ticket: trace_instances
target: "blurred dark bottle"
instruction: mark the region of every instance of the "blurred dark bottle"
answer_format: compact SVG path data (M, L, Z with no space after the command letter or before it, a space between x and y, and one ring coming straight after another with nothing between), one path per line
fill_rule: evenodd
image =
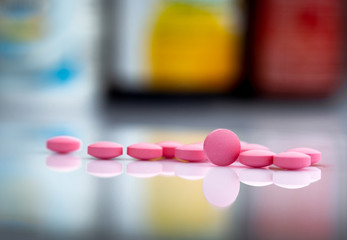
M136 93L186 93L190 94L199 93L225 93L235 88L240 77L241 71L242 45L244 28L243 14L241 10L240 1L224 0L209 1L203 0L158 0L154 1L142 0L121 0L116 4L106 1L105 10L105 15L109 14L114 15L113 19L105 19L112 22L106 28L113 32L111 41L105 47L107 70L107 77L111 86L119 92Z
M343 45L344 31L344 20L343 12L344 6L343 1L337 0L262 0L256 3L255 8L253 46L253 60L254 74L252 79L256 89L266 96L287 97L321 97L328 96L335 92L341 84L343 75L343 57L345 53Z

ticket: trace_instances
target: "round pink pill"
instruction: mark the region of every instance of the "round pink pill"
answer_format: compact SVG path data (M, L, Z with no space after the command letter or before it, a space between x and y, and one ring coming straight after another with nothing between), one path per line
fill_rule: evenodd
M245 143L246 144L242 144L241 147L241 152L243 152L251 150L269 150L269 148L265 146L259 144L255 144Z
M102 159L109 159L114 158L123 154L123 148L120 144L112 142L108 142L102 141L104 142L99 142L91 144L88 147L88 154L94 157Z
M321 152L318 151L314 149L310 148L307 148L302 147L298 148L295 148L287 150L287 152L300 152L309 155L311 158L311 164L314 164L320 161L321 159Z
M162 142L156 143L163 148L163 154L162 154L164 158L174 158L175 156L175 149L178 147L183 146L183 144L178 142L172 141L164 141Z
M203 146L199 144L187 144L189 145L184 145L176 148L175 153L175 157L180 159L183 160L191 162L201 162L206 160L206 157L204 153Z
M283 152L278 154L274 155L274 165L284 169L293 170L300 169L308 166L311 164L311 160L310 156L306 155L307 154L296 152Z
M135 143L137 144L133 144L127 147L127 154L132 157L135 158L142 160L148 160L157 158L162 157L163 151L162 147L156 144L148 143Z
M211 132L206 138L204 142L204 150L205 154L209 160L211 162L216 165L222 166L226 166L232 164L238 157L240 153L240 142L238 136L233 132L229 130L225 129L218 129Z
M265 150L251 150L247 151L240 153L239 158L240 163L250 167L254 167L259 168L268 166L273 164L273 156L276 154L272 152Z
M75 151L79 149L81 145L81 141L77 138L69 136L58 136L50 138L46 142L46 147L50 150L60 153L67 153Z

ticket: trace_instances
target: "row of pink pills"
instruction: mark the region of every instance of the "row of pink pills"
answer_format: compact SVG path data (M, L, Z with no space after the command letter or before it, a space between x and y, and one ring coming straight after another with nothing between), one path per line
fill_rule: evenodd
M206 160L202 144L198 143L186 145L177 142L169 141L161 142L156 144L148 143L139 143L133 144L127 147L127 154L134 158L142 160L149 160L162 157L167 158L179 158L179 159L191 162L200 162ZM94 157L102 159L111 159L119 156L123 154L123 148L120 144L112 142L97 142L88 146L88 154ZM75 151L79 149L81 145L81 141L77 138L66 136L58 136L47 140L47 148L58 153L66 153Z
M184 145L180 143L170 141L160 142L156 144L148 143L141 143L133 144L127 147L127 154L132 157L142 160L149 160L162 157L169 158L175 158L191 162L201 162L207 160L218 166L228 166L238 159L241 163L250 167L265 167L273 164L281 168L293 170L303 168L320 161L321 155L319 151L309 148L298 148L287 150L287 152L276 154L270 151L267 147L257 144L251 144L244 142L240 142L238 136L232 131L225 129L218 129L213 131L208 135L203 143L199 143ZM123 154L123 147L117 143L109 142L98 142L88 146L88 154L97 158L106 159L117 157ZM47 148L54 151L62 153L70 152L79 149L80 145L80 141L76 138L64 136L51 138L47 142Z
M165 142L160 142L156 144L148 143L139 143L131 145L127 147L127 154L132 157L142 160L147 160L154 159L162 157L167 158L173 158L175 157L179 159L191 162L201 162L206 160L205 153L204 155L203 145L198 143L185 145L178 142L170 141L163 141Z
M290 149L285 152L277 154L270 151L267 147L257 144L249 144L244 142L240 142L236 134L229 130L225 129L218 129L211 132L206 138L204 144L204 151L210 161L215 164L221 166L226 166L231 164L238 159L243 164L250 167L265 167L273 164L283 169L294 170L310 166L312 164L319 162L321 158L321 154L319 151L309 148L298 148Z
M311 165L316 163L320 161L321 157L321 153L315 149L307 148L293 148L281 153L276 154L268 150L251 150L240 153L239 157L239 161L243 164L250 167L264 167L269 166L273 164L280 168L292 170L300 169Z

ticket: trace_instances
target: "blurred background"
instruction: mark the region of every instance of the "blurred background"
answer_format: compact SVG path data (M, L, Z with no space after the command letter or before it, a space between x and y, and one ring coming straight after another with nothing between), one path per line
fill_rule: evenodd
M119 236L123 239L198 238L228 239L232 237L246 239L294 239L346 239L347 192L344 185L347 153L346 24L346 2L341 0L83 0L0 0L0 163L0 239L94 239L100 237L112 239ZM193 182L161 177L145 181L135 180L124 174L117 179L106 181L90 177L84 168L91 159L86 155L86 145L98 141L115 141L125 146L142 141L153 142L173 140L188 144L203 141L207 133L216 128L227 128L235 131L241 140L267 145L274 153L301 146L312 147L322 151L322 180L297 191L279 189L272 185L261 190L242 185L238 199L231 209L213 209L206 201L201 190L202 181ZM84 143L82 150L72 162L77 164L75 171L65 174L51 172L60 161L44 150L45 139L58 135L78 136ZM303 226L307 231L296 231Z
M1 0L0 5L0 58L1 96L8 101L45 101L43 100L66 101L70 98L69 105L84 101L96 96L106 99L130 96L134 97L169 96L235 96L245 98L278 98L299 99L328 98L338 94L343 86L346 71L345 30L345 2L338 0L317 0L291 1L269 0L263 1L241 0L114 0L97 1L93 0L62 1L46 0ZM63 92L64 100L60 97Z

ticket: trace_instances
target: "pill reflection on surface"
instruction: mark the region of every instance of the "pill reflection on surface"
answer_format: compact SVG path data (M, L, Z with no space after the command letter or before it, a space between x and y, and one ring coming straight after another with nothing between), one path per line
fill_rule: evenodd
M239 193L240 187L240 182L238 177L236 173L231 168L219 167L214 167L209 169L206 176L203 181L203 192L206 199L209 203L217 207L227 207L231 205L236 199Z
M310 166L311 167L307 167L301 170L303 171L307 171L310 175L311 179L311 183L318 181L321 179L321 171L322 173L321 169L320 169L316 167Z
M308 186L311 182L311 177L308 171L302 170L291 171L285 170L275 170L273 174L273 180L274 184L280 187L290 189L297 189L302 188Z
M164 176L174 176L175 174L175 170L176 166L179 162L175 160L169 159L164 159L159 161L159 162L162 166L162 172L160 174Z
M67 154L52 154L46 158L46 167L50 169L59 172L71 172L76 170L80 168L81 166L81 159L78 157L73 155Z
M117 176L121 174L123 170L123 165L115 161L99 160L93 160L87 164L87 172L91 175L98 177L105 178L109 178Z
M175 171L175 175L181 178L189 180L198 180L203 179L206 175L208 171L211 167L211 165L207 163L178 163L176 166Z
M273 182L273 174L271 170L263 168L246 168L241 170L238 174L241 182L248 185L258 187L271 185Z
M162 166L160 162L161 161L135 161L128 164L127 163L126 170L127 174L128 174L135 177L144 178L149 178L154 177L158 175L162 172Z

